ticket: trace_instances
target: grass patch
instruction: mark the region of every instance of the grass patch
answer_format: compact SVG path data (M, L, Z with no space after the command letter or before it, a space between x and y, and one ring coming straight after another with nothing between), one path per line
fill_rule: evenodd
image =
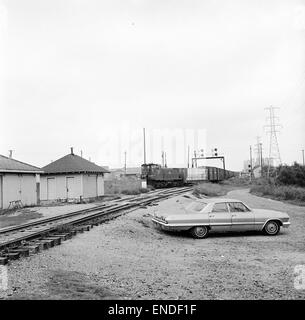
M231 178L220 182L220 184L235 187L248 187L250 184L250 179L247 177L233 177Z
M287 186L271 184L259 184L251 187L250 192L251 193L261 196L265 196L270 197L277 200L290 200L305 204L305 188L303 188L295 186Z
M135 189L131 190L125 189L126 190L122 190L121 193L127 195L139 195L141 193L139 189Z
M74 228L74 226L72 225L60 225L62 226L58 226L55 230L55 232L62 233L67 233L71 232Z
M125 189L121 191L122 194L129 195L138 195L142 193L146 193L150 191L150 189L146 188L139 188L137 189Z
M221 196L226 195L229 190L227 186L219 184L213 183L203 183L195 186L194 189L193 193L195 196L199 196L202 195L212 197L217 196Z

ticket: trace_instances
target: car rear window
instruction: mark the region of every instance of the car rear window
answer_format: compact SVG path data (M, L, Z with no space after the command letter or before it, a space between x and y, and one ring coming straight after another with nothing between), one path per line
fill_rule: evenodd
M201 202L195 202L191 204L188 207L188 209L199 212L200 211L205 207L206 207L207 203Z
M212 212L228 212L228 209L226 203L222 202L224 203L216 203L214 204Z

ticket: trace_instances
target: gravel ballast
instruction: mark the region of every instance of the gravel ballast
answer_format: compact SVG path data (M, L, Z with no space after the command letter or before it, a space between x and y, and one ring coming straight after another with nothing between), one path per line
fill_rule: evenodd
M305 265L305 231L305 208L253 196L245 191L236 190L229 193L228 197L243 200L253 207L287 211L291 219L291 228L282 230L277 237L264 236L259 233L211 234L207 239L197 240L184 233L165 233L154 228L151 221L151 214L155 211L176 211L183 210L183 205L191 200L181 196L164 201L158 205L136 210L92 229L66 241L61 245L35 255L12 262L8 267L9 289L2 293L2 298L15 299L305 299L305 290L295 290L294 285L294 266Z

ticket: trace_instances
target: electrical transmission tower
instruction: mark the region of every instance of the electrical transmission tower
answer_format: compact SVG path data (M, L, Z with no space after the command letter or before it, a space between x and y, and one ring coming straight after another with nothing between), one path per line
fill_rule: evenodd
M265 128L269 128L268 129L267 133L269 134L269 149L268 166L268 170L267 175L269 178L270 174L270 170L271 166L275 168L276 164L281 164L281 159L278 142L277 138L277 134L282 126L279 122L279 118L275 116L274 110L280 108L271 106L267 108L265 108L269 113L269 115L267 119L268 123L265 127Z

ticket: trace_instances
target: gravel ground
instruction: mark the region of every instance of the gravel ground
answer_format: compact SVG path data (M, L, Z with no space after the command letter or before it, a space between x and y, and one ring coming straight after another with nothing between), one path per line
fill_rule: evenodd
M177 197L164 201L157 206L136 210L107 223L94 228L89 232L81 234L57 247L12 263L8 266L9 289L3 297L11 299L221 299L305 299L305 290L294 290L294 266L305 265L305 208L254 196L243 190L236 190L229 193L228 197L243 200L253 207L287 211L290 216L292 226L288 229L283 229L277 237L264 236L259 233L211 234L208 239L198 240L191 238L188 234L176 233L164 233L154 228L150 220L150 214L157 210L183 210L181 204L190 201L184 197Z
M35 220L39 220L48 218L68 213L80 210L91 208L101 204L101 202L97 203L81 204L71 204L59 205L36 207L20 209L12 213L7 214L0 216L0 229L5 227L17 225L29 222Z
M72 203L68 204L66 203L50 205L46 205L26 208L16 210L6 214L0 215L0 229L4 228L29 222L31 222L34 220L39 220L49 218L56 216L61 215L72 212L92 208L98 206L102 204L107 204L108 199L107 198L103 200L98 200L91 203L76 204ZM124 198L128 199L130 196L120 195L120 198Z

